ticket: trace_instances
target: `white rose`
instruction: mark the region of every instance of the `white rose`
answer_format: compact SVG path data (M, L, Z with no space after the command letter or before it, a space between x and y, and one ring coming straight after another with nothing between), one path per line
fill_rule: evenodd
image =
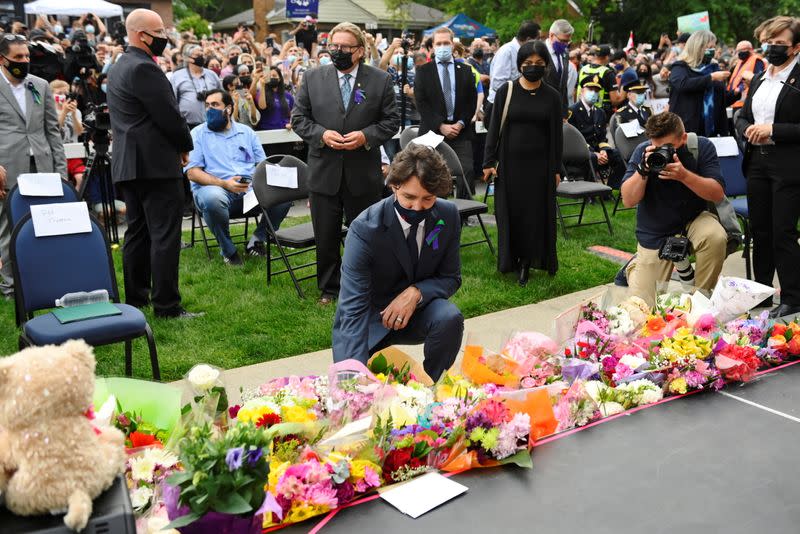
M608 386L600 381L594 380L592 381L588 381L584 384L584 388L587 394L590 398L596 402L599 402L599 400L601 393L608 389Z
M651 389L647 388L642 393L640 405L652 404L659 401L663 398L663 394L661 389Z
M619 363L624 365L635 371L641 366L647 362L645 358L631 354L627 354L620 358Z
M206 364L201 364L193 367L187 375L187 379L192 386L194 388L199 391L207 391L215 386L220 375L220 371Z
M131 492L130 496L131 502L132 507L137 510L142 508L148 505L153 495L153 491L150 487L142 486Z
M608 417L620 413L624 411L624 407L620 404L616 402L607 402L600 404L600 410L602 417Z

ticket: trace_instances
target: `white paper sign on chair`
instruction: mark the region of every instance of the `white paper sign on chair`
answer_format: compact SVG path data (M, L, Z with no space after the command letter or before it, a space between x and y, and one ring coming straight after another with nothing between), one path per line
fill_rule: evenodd
M26 173L18 176L19 193L24 196L61 197L63 193L61 178L58 173Z
M33 223L35 237L41 237L92 232L87 203L83 202L67 203L45 204L31 206L31 215Z

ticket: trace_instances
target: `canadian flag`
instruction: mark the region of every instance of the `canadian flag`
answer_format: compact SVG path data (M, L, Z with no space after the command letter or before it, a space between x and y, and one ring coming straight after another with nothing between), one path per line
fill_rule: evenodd
M634 38L634 32L632 31L631 30L627 44L625 48L626 51L631 49L635 49Z

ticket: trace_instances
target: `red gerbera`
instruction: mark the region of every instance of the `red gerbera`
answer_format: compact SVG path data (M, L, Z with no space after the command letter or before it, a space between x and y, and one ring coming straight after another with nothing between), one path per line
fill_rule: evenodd
M130 434L128 438L131 443L131 448L135 448L155 445L156 444L162 444L154 435L141 432L135 431Z
M274 413L266 413L260 417L256 423L257 428L258 427L268 428L281 422L281 418L278 414Z

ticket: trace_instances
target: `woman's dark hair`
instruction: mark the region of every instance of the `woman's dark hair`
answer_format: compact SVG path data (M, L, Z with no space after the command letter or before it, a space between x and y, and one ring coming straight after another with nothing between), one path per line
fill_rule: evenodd
M280 108L283 117L288 118L290 113L288 102L285 95L285 88L284 79L280 69L278 67L272 66L269 70L277 73L279 82L277 87L274 89L268 88L265 83L264 89L267 94L265 94L265 99L266 109L269 109L272 104L272 99L267 97L268 95L277 94L280 100Z
M230 91L235 89L234 85L239 76L232 74L224 77L222 81L222 86L225 91Z
M537 41L527 41L521 45L517 55L517 67L519 71L521 71L523 62L532 55L537 55L545 61L545 70L548 74L552 66L552 61L548 50L544 42L536 40Z
M387 178L387 185L400 187L413 177L417 177L425 190L439 197L447 197L451 191L453 179L443 157L437 151L426 146L414 143L410 143L406 148L397 154L390 166Z

